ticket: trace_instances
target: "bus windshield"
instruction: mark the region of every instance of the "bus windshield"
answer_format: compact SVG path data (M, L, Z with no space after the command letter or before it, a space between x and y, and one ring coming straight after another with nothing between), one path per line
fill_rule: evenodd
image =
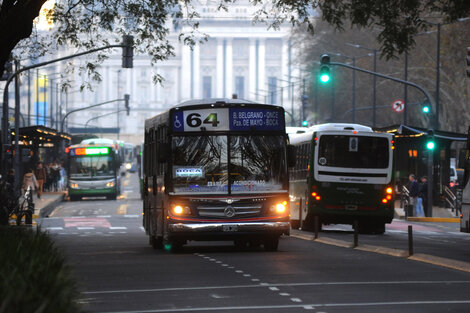
M353 168L386 169L389 165L389 146L388 139L383 137L367 136L333 135L322 135L320 139L317 162L320 166Z
M70 178L106 177L113 177L114 173L113 160L111 156L78 156L70 159Z
M173 161L173 184L175 193L210 193L225 194L229 192L229 183L231 194L259 192L277 192L281 191L286 174L285 169L285 142L282 136L254 136L183 136L173 137L172 149ZM230 179L228 173L230 168Z

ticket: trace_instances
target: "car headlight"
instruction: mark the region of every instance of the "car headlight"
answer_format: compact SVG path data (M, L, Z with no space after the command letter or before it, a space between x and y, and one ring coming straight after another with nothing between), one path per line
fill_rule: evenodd
M106 187L114 187L115 186L115 182L111 181L112 182L107 182L106 185Z
M131 169L132 165L131 163L126 163L125 167L127 170Z
M190 207L176 204L172 206L172 213L176 215L191 215L191 211Z

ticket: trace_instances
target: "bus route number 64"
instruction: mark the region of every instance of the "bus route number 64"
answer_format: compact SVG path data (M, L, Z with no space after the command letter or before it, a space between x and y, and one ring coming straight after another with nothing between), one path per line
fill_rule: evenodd
M217 117L217 113L211 113L204 119L202 119L201 114L197 113L192 113L187 116L186 120L186 124L190 127L195 127L193 128L199 127L203 124L208 124L212 126L213 127L217 127L220 122L218 121Z

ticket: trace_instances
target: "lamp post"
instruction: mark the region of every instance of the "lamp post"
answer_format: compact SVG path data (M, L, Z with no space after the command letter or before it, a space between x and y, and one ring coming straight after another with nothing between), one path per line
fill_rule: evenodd
M372 51L374 56L373 61L373 72L377 72L377 54L378 50L374 48L374 49L366 47L356 44L347 43L345 44L353 47L362 49L370 51ZM376 127L376 94L377 76L373 74L373 114L372 123L373 127Z

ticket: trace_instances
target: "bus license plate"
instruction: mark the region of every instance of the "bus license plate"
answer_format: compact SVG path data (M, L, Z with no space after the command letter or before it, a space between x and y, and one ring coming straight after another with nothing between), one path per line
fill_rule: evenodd
M357 210L358 208L358 206L356 205L346 205L345 208L347 210Z
M238 225L223 225L223 231L226 232L234 232L238 231Z

